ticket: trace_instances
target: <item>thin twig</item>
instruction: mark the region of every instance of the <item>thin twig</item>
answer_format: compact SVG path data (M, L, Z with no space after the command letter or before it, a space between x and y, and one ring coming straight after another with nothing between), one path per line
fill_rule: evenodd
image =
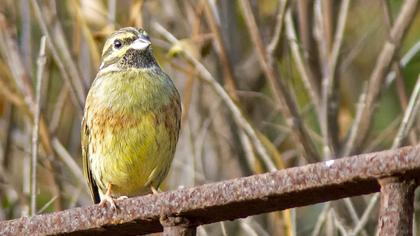
M0 77L0 94L3 95L2 97L9 102L17 107L24 107L25 105L25 103L22 97L15 93L12 88L10 88L8 84L4 82L2 77Z
M24 102L30 107L34 107L34 94L32 88L32 82L24 66L22 59L19 54L18 44L14 40L13 35L11 29L7 23L6 20L2 14L0 14L0 39L2 47L2 53L3 53L11 73L13 77L17 87L21 92Z
M213 34L214 41L216 42L216 51L221 61L224 76L224 80L226 87L226 89L229 94L234 100L238 101L238 96L236 92L235 78L229 56L225 47L221 33L214 14L210 5L209 0L204 0L203 2L204 6L205 14L210 27Z
M201 2L203 2L204 10L206 17L213 35L214 40L216 44L216 51L220 60L223 71L224 77L224 81L226 89L231 98L235 100L237 106L240 107L239 99L238 94L236 90L236 80L231 61L223 40L218 22L216 19L216 15L217 15L214 11L215 8L211 6L209 0L205 0ZM255 158L252 147L249 137L244 134L246 133L241 130L239 132L240 142L244 148L247 159L248 164L249 168L253 166L251 160Z
M34 116L33 109L35 102L35 98L31 80L23 65L18 51L17 44L13 39L11 31L2 15L0 13L0 28L1 26L0 34L2 46L7 46L6 55L8 63L14 79L20 90L17 94L22 97L24 102L21 107L23 111L27 114L29 119L33 121ZM50 136L44 117L40 114L39 133L40 142L48 155L53 155L53 151ZM52 172L47 174L47 179L54 195L59 195L59 186ZM49 159L44 159L44 165L50 170L54 170ZM57 210L61 210L61 200L59 197L58 201L55 201L55 206Z
M394 57L401 45L401 43L417 11L418 5L418 0L406 0L402 6L399 14L391 30L388 40L384 43L383 48L377 59L376 64L370 77L368 89L366 95L366 102L357 110L356 115L361 117L360 122L354 122L351 130L354 131L353 138L347 140L345 149L349 152L344 154L350 154L357 150L364 143L371 126L372 119L375 111L376 106L375 106L380 96L381 89ZM359 127L354 127L356 125Z
M71 1L69 2L74 9L74 16L79 23L80 21L80 27L82 32L89 47L89 52L91 56L93 63L94 68L98 68L100 64L101 55L96 40L95 41L92 31L91 33L91 29L86 21L86 19L83 15L82 11L80 8L80 2L78 1ZM90 82L93 78L84 78L86 82ZM87 70L92 69L90 68L83 68Z
M401 146L402 142L407 136L411 128L420 108L420 75L419 75L413 92L410 98L409 103L406 110L405 110L403 119L400 126L399 130L395 138L392 147L392 150Z
M62 160L68 167L69 169L77 179L80 184L84 186L85 186L85 180L82 172L79 166L58 139L57 137L53 137L52 144L55 151Z
M250 140L250 139L242 129L238 130L238 135L240 139L241 143L243 147L246 159L246 161L250 169L255 173L257 173L257 171L254 164L256 159L253 148L252 147L252 143Z
M221 21L216 19L218 14L215 7L210 5L209 0L203 0L202 2L205 15L208 23L212 32L212 35L214 39L216 52L220 60L223 71L223 75L226 90L231 98L235 100L237 106L240 107L240 103L237 91L236 90L236 80L231 61L223 40L219 23ZM248 166L252 167L253 162L250 162L254 156L254 154L251 143L250 139L242 129L238 130L239 136L239 140L243 147L247 158Z
M318 218L317 222L315 223L314 230L313 230L311 235L313 236L317 236L319 235L322 228L326 220L327 214L328 213L330 208L331 208L331 202L328 202L324 204L324 208L323 208L321 213Z
M336 154L337 149L339 126L338 128L337 115L339 106L337 96L338 89L337 82L337 76L336 71L339 53L341 48L344 31L346 23L350 0L345 0L341 2L338 21L333 42L325 64L327 69L324 73L322 84L322 98L320 124L324 140L324 158L329 159Z
M316 1L298 0L297 2L298 24L299 37L302 44L301 46L303 50L302 53L305 62L307 66L308 71L307 71L309 78L312 82L316 93L318 97L321 97L321 91L320 86L322 77L321 72L320 59L318 55L318 49L316 44L316 40L314 36L314 5Z
M250 225L246 219L242 220L240 220L240 225L245 233L246 235L253 236L258 236L258 234Z
M393 71L395 72L397 80L396 81L397 87L397 91L399 95L402 109L406 109L408 104L407 95L405 88L404 80L402 77L402 69L400 63L399 65L400 58L398 54L399 53L396 53L395 58L395 60L392 65ZM384 20L388 31L391 29L393 22L391 10L389 4L390 3L386 0L382 0L381 3L384 9Z
M51 133L55 133L56 131L59 127L60 121L63 114L63 112L69 94L69 90L68 86L65 85L64 84L60 90L58 97L54 106L53 113L49 123L49 127L48 127Z
M41 214L55 201L58 197L59 196L54 196L37 211L36 214Z
M201 78L206 82L210 84L215 91L222 99L231 111L236 121L241 128L249 135L255 146L258 153L261 157L267 167L269 171L273 171L277 169L260 139L259 139L257 131L254 128L243 115L240 109L233 100L205 67L187 50L183 50L186 57L195 67L199 73ZM162 26L158 23L154 23L154 29L167 39L169 41L174 44L179 44L178 40L169 32Z
M280 0L279 3L278 12L276 16L276 22L273 36L270 42L267 47L267 49L268 57L272 59L273 58L275 53L278 49L281 41L281 37L283 32L284 18L287 6L288 6L289 1L287 0Z
M222 236L227 236L226 226L225 225L224 221L221 221L220 223L222 234Z
M399 64L403 67L407 66L407 65L420 51L420 41L417 41L405 54L400 61ZM395 71L392 71L387 75L386 80L386 85L387 87L390 86L395 79L396 77L396 75Z
M319 1L320 5L320 9L322 13L320 16L322 17L321 19L322 27L323 31L322 31L324 38L325 43L325 47L323 49L326 57L328 53L332 47L333 42L334 24L335 20L333 19L334 11L334 7L335 1L333 0L322 0L324 1Z
M345 226L343 222L338 216L334 209L332 207L331 212L334 222L334 224L336 227L340 232L342 236L348 236L348 230L346 226Z
M327 236L335 236L337 233L336 225L335 227L332 211L333 213L333 208L332 208L328 211L327 215L324 228L324 235Z
M83 106L85 97L83 92L75 86L70 76L67 72L64 62L62 61L55 44L53 43L51 35L48 28L42 11L37 1L38 0L31 0L32 5L34 9L35 14L38 19L39 24L43 33L47 38L47 44L58 67L65 82L70 90L71 97L77 109L79 115L81 118L83 111Z
M319 114L320 110L320 99L319 94L317 91L317 86L313 80L311 80L308 74L308 69L304 62L299 49L298 40L295 31L290 8L286 13L285 20L286 31L287 37L289 44L290 49L291 47L292 56L296 64L297 68L306 90L309 95L311 101L314 105L318 114Z
M31 16L30 5L28 1L24 0L20 0L21 22L21 42L22 52L23 62L25 67L27 71L32 71L32 66L31 62L32 50L31 35L32 37L31 30L32 26L31 21Z
M324 142L324 157L329 159L337 154L338 138L339 129L337 120L338 108L339 104L337 95L338 91L337 80L337 70L339 55L343 40L344 30L346 25L350 2L349 0L341 1L340 9L338 15L338 19L334 37L334 41L325 45L324 43L324 51L327 60L325 64L326 70L323 71L324 75L322 83L322 98L320 122ZM349 199L345 199L345 204L352 217L353 223L358 224L359 220L353 204ZM323 16L323 25L324 34L332 34L329 28L332 27L330 12L328 12L324 18ZM325 11L329 11L333 2L326 2L323 6ZM362 235L366 235L365 231Z
M25 206L28 205L28 198L24 195L22 191L18 189L19 184L15 182L14 178L11 178L12 176L10 172L6 169L2 168L4 167L0 165L0 180L3 180L0 182L4 182L7 184L0 183L0 185L3 185L9 188L17 198L18 201L21 206Z
M393 142L392 149L395 149L401 146L401 142L407 136L408 132L411 128L414 120L420 108L420 103L419 99L420 91L420 74L417 80L416 85L412 94L407 108L404 114L404 117L401 123L398 133ZM372 198L370 202L361 219L353 231L355 235L363 228L367 221L367 219L363 219L368 217L373 208L373 205L377 202L378 194L375 194Z
M262 227L260 223L255 219L252 218L254 217L249 217L245 219L249 224L249 225L253 227L253 228L257 233L260 236L267 236L271 235L266 231L266 229ZM290 236L292 236L291 234Z
M350 236L354 236L358 234L364 227L365 225L368 221L370 216L371 216L370 214L377 202L379 195L379 193L375 193L370 200L368 205L359 222L349 234Z
M67 70L72 79L73 84L75 88L78 93L79 101L80 99L84 105L84 99L87 93L83 80L77 67L72 57L66 38L66 36L60 22L57 16L54 15L54 18L57 18L55 23L53 32L54 38L49 38L52 44L54 44L57 49L61 52L63 62L65 67L67 67Z
M354 143L357 135L359 131L357 130L360 128L360 124L362 119L362 113L360 112L356 112L356 115L354 119L353 124L349 132L349 134L346 142L350 144L344 147L340 156L345 156L349 155L350 152L351 154L351 149L353 146L351 143ZM356 110L358 111L363 109L364 104L366 103L366 100L368 89L366 82L363 86L362 92L360 96L358 101Z
M45 46L46 44L46 36L42 36L40 44L40 49L37 64L37 73L36 94L33 129L32 138L32 148L31 171L31 215L35 215L37 211L36 209L37 181L37 171L38 153L39 137L39 133L40 113L42 108L41 101L41 88L43 87L44 71L46 60Z
M378 146L386 140L389 140L396 133L397 133L399 127L402 119L402 115L398 115L395 119L390 122L386 128L382 130L380 134L379 134L367 144L367 146L363 151L363 153L367 153L372 152L376 149L377 151Z
M392 71L394 71L396 76L396 87L400 102L401 107L404 111L405 110L407 109L408 101L407 91L406 93L404 78L403 79L402 65L398 62L400 62L400 58L399 53L396 53L394 62L392 64ZM388 29L388 31L390 30L393 23L393 20L391 14L391 10L389 5L389 1L383 0L381 2L383 6L384 10L384 14L386 25ZM410 132L409 137L410 143L414 145L414 144L418 143L416 142L417 138L415 132Z
M306 155L304 155L308 162L313 162L321 159L320 158L315 146L310 138L308 133L299 114L296 102L290 92L287 88L283 80L279 78L279 74L276 67L274 67L269 62L267 55L267 51L262 41L258 27L248 0L241 0L240 2L247 27L249 31L252 40L256 48L257 55L259 59L259 62L271 86L270 87L276 101L286 119L289 126L294 129L293 136L299 149Z
M0 166L6 169L8 169L10 164L10 158L11 138L11 134L13 127L14 122L13 120L14 108L12 104L5 104L3 116L4 118L4 125L2 131L5 135L4 139L1 143L0 149L1 148L2 148L0 154ZM0 190L0 194L1 196L1 192Z
M347 209L350 214L350 216L353 222L355 222L355 224L358 224L360 220L359 216L358 215L350 198L345 198L344 201L345 205ZM365 229L360 233L364 236L366 236L368 235Z

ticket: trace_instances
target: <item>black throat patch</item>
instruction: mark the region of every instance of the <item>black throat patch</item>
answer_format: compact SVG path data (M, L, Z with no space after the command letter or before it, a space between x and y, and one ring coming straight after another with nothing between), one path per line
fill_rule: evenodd
M137 50L129 48L126 52L124 56L119 60L118 65L121 68L149 68L157 65L155 58L154 58L150 49L142 50Z

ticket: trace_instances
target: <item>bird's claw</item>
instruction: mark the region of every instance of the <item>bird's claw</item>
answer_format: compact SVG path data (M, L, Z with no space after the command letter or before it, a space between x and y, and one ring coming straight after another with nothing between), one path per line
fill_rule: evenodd
M116 199L118 200L123 200L129 198L126 196L121 196Z
M107 201L109 203L112 210L116 210L117 208L116 203L115 205L115 201L111 196L107 195L104 195L99 204L99 206L105 206Z
M115 199L111 196L107 195L104 195L99 204L99 206L103 206L107 203L105 202L109 202L111 209L114 210L118 209L118 207L115 202L115 200L121 200L129 198L126 196L121 196Z

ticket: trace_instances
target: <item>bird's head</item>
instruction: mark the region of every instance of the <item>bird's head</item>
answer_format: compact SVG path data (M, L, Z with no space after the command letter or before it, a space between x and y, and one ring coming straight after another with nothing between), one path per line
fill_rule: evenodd
M104 46L102 54L102 63L99 70L116 71L131 68L149 68L157 65L157 64L152 54L151 47L151 41L146 31L142 29L138 29L131 27L126 27L115 32L109 36Z

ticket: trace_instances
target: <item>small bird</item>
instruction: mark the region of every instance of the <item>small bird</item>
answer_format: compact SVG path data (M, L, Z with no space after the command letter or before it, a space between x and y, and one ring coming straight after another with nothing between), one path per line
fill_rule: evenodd
M155 191L166 176L171 165L179 135L181 114L180 96L170 77L162 70L152 54L151 41L145 30L128 27L119 30L110 35L104 46L102 54L102 63L87 95L82 123L81 140L84 172L93 202L102 205L109 201L112 208L116 207L114 199L117 199L146 194Z

